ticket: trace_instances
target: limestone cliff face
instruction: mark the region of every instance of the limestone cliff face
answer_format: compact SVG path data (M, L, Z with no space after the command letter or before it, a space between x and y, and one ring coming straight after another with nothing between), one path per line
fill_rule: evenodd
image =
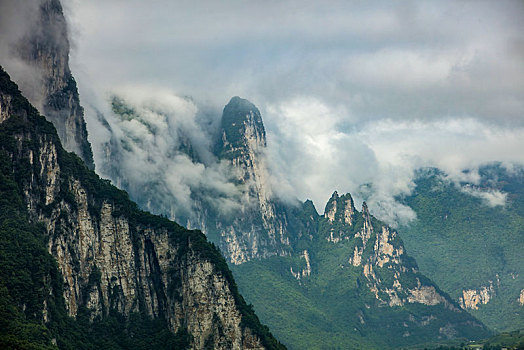
M343 228L346 226L351 226L354 224L356 211L354 205L353 199L349 193L340 197L336 191L335 191L325 207L324 216L331 223L336 223L330 228L327 240L335 243L345 239L350 239L345 233L346 232Z
M254 258L262 258L274 255L287 255L290 248L290 237L288 231L288 220L285 210L272 197L271 189L268 172L265 162L264 152L266 147L266 135L261 116L259 111L250 101L237 97L233 97L224 109L221 122L220 137L216 147L216 153L219 159L228 161L232 166L236 175L236 184L243 188L243 196L240 211L233 214L234 220L228 223L218 221L216 225L220 238L220 245L233 264L239 264Z
M306 278L311 275L312 271L310 258L308 250L304 250L300 256L304 259L305 266L300 270L296 272L295 272L291 266L290 270L291 274L298 280L305 278Z
M39 110L53 123L64 146L68 151L72 151L82 158L89 168L93 169L94 165L91 147L88 141L86 125L84 118L84 110L80 104L77 86L69 67L69 42L66 21L64 17L62 7L59 0L39 0L30 2L20 2L12 7L21 7L26 12L34 12L34 19L27 13L23 13L27 18L19 19L27 21L27 30L25 35L16 42L10 44L8 52L2 53L2 57L9 54L11 57L5 61L10 62L15 61L25 66L24 70L19 72L14 68L14 78L19 84L22 91Z
M493 285L493 281L489 281L489 286L483 286L478 289L466 289L462 291L462 296L459 297L459 301L460 305L463 309L471 309L478 310L479 306L489 303L492 298L496 295L494 286Z
M144 312L152 317L165 319L173 331L186 327L193 337L192 348L199 349L210 346L216 349L266 349L272 341L257 330L259 323L238 293L231 274L217 250L211 246L200 232L187 230L170 221L141 211L127 198L127 194L111 186L108 181L100 179L79 160L63 150L54 129L16 92L16 86L8 81L7 73L1 72L0 110L2 115L0 151L7 153L12 161L13 170L20 179L29 214L33 221L43 223L47 232L49 252L55 257L64 280L63 292L69 314L74 317L82 307L90 309L92 317L107 314L111 309L127 315L131 312ZM256 320L251 327L247 326L246 316Z
M348 258L348 263L355 267L361 267L369 289L380 303L391 306L401 306L407 303L418 303L428 305L436 305L441 304L445 307L456 312L461 312L448 297L443 294L419 272L415 262L406 255L404 245L395 231L371 216L364 201L361 212L356 211L351 195L347 194L340 196L335 191L328 202L320 224L321 236L328 241L336 244L344 240L354 242L354 247Z
M266 135L260 112L251 102L234 96L223 110L215 142L208 145L202 140L211 136L199 129L196 123L189 126L176 121L180 118L177 112L161 112L151 108L150 104L133 103L125 98L114 96L111 103L114 116L113 127L106 121L103 125L112 136L104 145L99 170L111 178L114 183L128 191L141 207L177 220L188 227L201 229L218 246L230 262L238 264L254 259L289 254L292 236L289 232L289 208L273 197L265 157ZM151 168L140 178L126 174L125 170L136 158L141 159ZM127 124L130 120L150 131L147 137L137 136ZM199 175L194 181L183 174L184 170L190 168ZM153 114L156 124L165 124L168 132L160 131L150 119ZM196 106L191 102L185 101L187 109L196 110ZM116 137L118 127L124 136ZM160 162L157 155L160 149L163 155ZM172 177L181 178L174 182Z

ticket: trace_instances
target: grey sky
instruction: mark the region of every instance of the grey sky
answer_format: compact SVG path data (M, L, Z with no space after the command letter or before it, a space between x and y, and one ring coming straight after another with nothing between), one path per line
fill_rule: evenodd
M168 85L181 94L189 94L224 104L231 95L242 94L260 104L283 99L297 94L316 95L326 100L345 104L364 117L437 118L448 115L469 115L522 122L524 39L524 4L520 1L385 2L299 1L88 1L66 0L72 20L77 47L78 62L106 88L123 81Z
M389 203L393 194L409 191L412 170L419 166L439 166L458 177L462 168L473 168L486 161L524 162L524 1L272 1L166 1L111 0L97 1L63 0L73 37L72 65L85 101L95 95L100 102L111 91L125 86L140 90L153 86L170 90L181 96L191 96L199 103L216 109L218 115L231 96L238 95L250 100L260 108L267 128L275 182L283 193L293 193L302 199L312 198L320 211L333 190L357 192L362 183L373 182L381 195L371 202Z

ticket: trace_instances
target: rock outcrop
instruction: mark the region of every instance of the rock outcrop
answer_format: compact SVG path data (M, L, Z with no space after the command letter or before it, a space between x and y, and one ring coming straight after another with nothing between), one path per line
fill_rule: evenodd
M348 257L348 261L352 266L361 268L369 289L380 303L391 306L401 306L407 303L418 303L426 305L435 305L440 304L453 311L460 312L451 300L440 292L424 276L420 274L416 265L406 254L404 246L396 231L374 218L370 213L366 203L363 203L361 213L356 210L350 194L340 195L335 191L326 206L326 210L320 221L320 235L330 242L337 244L343 241L352 241L354 246Z
M342 240L350 238L345 235L344 227L353 225L355 221L355 216L356 212L353 200L349 193L340 197L336 190L332 195L325 207L324 216L329 222L333 224L329 231L329 235L326 239L329 241L336 243Z
M166 320L173 332L183 328L192 335L192 348L199 349L210 346L216 349L258 349L278 347L278 343L270 336L238 293L232 276L219 252L207 242L204 235L197 231L189 231L170 221L141 211L127 197L126 193L117 189L91 171L75 156L64 151L55 130L20 94L5 72L0 71L0 113L3 117L0 126L0 152L7 154L24 197L31 222L44 224L48 250L56 260L64 281L63 293L69 315L76 316L80 308L87 308L92 317L103 316L115 311L123 315L138 312ZM44 311L44 320L48 317Z
M286 213L280 204L276 202L272 195L268 171L265 161L266 135L260 112L252 103L239 97L233 97L225 107L222 115L219 140L215 151L219 159L228 162L233 168L236 175L235 183L243 188L243 197L240 203L241 209L232 215L233 219L230 223L215 222L217 233L221 238L218 243L233 264L239 264L255 258L262 258L274 255L287 255L290 249L290 238Z
M298 280L305 278L306 278L311 275L312 271L311 267L311 263L309 255L309 252L306 250L304 250L301 255L301 258L305 259L304 260L305 266L300 270L296 272L294 271L292 266L290 269L291 274Z
M10 1L5 5L17 19L25 24L18 23L17 26L24 28L25 34L16 40L7 43L0 56L10 71L12 67L13 80L17 81L22 91L34 106L38 108L54 125L65 149L76 153L87 165L90 169L94 168L93 156L88 137L83 108L80 104L77 86L69 66L69 51L70 47L66 22L61 5L59 0L42 0L26 2Z
M272 193L265 155L266 147L266 134L260 111L250 102L239 97L233 97L223 110L215 142L208 149L203 145L196 145L191 142L202 142L202 135L195 139L185 137L193 131L179 127L176 122L170 123L163 120L165 116L142 106L138 108L124 98L113 97L112 107L117 126L125 130L121 140L114 137L104 145L104 154L98 169L109 176L114 182L128 191L141 207L177 220L188 227L200 229L217 245L232 264L239 264L255 259L265 258L276 255L288 255L292 248L289 211L294 209L281 203ZM129 159L137 154L156 159L154 147L145 147L143 142L134 135L128 135L125 123L131 120L146 128L153 129L146 121L151 113L173 128L167 134L177 136L166 141L157 131L147 136L162 143L168 142L170 147L165 153L166 160L172 167L151 162L152 171L145 176L149 181L126 175L122 170L128 167ZM214 175L200 184L200 180L172 182L165 170L177 171L181 161L200 174L206 172ZM113 135L115 134L107 122L106 129ZM212 187L218 179L219 187ZM177 119L176 113L170 118Z
M493 282L489 280L489 286L484 286L478 289L467 289L462 291L462 295L459 299L460 306L464 309L471 309L478 310L479 306L487 304L495 295L495 291L493 286Z

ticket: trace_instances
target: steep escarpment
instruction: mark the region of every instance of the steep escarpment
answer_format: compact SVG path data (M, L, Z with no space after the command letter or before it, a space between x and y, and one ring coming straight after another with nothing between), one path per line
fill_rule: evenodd
M231 209L225 214L220 212L206 199L210 197L206 186L191 188L191 199L199 218L188 220L192 227L202 227L210 239L216 243L232 264L240 287L262 316L286 343L295 348L356 347L364 343L366 348L384 348L411 345L457 338L478 338L489 334L484 325L466 312L420 272L414 260L408 256L398 233L373 217L364 203L361 211L356 209L354 201L349 194L339 195L336 191L327 204L323 215L319 215L311 201L295 205L281 203L272 192L265 158L266 136L260 112L251 102L235 96L224 108L214 149L217 163L228 169L227 186L237 194ZM123 119L142 121L146 115L120 102L113 110ZM142 203L166 209L154 196L147 194L144 186L135 196L142 197ZM188 156L197 164L197 159L189 151ZM160 211L168 215L170 210ZM173 202L179 200L173 195Z
M216 133L216 143L205 146L207 139L212 139L211 135L202 132L196 122L196 107L192 102L173 96L168 97L177 101L177 107L164 108L163 103L152 97L143 103L116 96L111 101L113 115L111 127L107 122L105 127L114 136L118 127L121 136L112 138L104 145L103 160L98 170L107 174L113 181L128 191L141 207L177 220L190 227L202 230L210 240L217 244L228 260L235 264L276 255L287 255L292 249L294 237L292 227L301 225L290 213L296 208L283 204L273 195L265 157L266 145L266 135L260 111L250 101L234 96L224 108ZM137 124L142 131L136 134ZM144 165L139 168L136 163Z
M117 189L88 169L79 158L63 149L55 130L20 94L5 72L0 72L0 114L3 118L0 127L0 146L3 168L14 183L22 201L28 222L39 227L40 235L38 239L44 242L47 252L55 259L57 272L63 279L55 288L47 288L31 317L43 326L53 322L56 312L56 300L65 300L64 307L70 317L87 317L94 321L116 314L131 320L133 315L137 314L164 321L172 333L187 332L191 348L241 349L276 348L280 347L239 294L232 276L219 252L207 242L205 236L197 231L189 231L170 221L141 211L127 197L126 193ZM44 285L50 280L48 272L39 277ZM23 314L27 308L21 300L18 306Z
M3 62L13 73L13 79L19 83L21 89L31 102L35 106L54 124L64 148L77 154L92 169L94 168L93 155L88 139L83 107L80 104L79 96L76 83L69 66L69 55L70 47L66 22L61 5L59 0L42 0L27 2L20 2L8 0L5 7L8 11L7 15L11 16L7 24L15 21L14 28L23 28L24 34L19 38L10 39L11 28L5 28L7 42L0 55Z
M223 238L219 243L234 264L239 264L255 258L263 258L274 255L287 255L291 248L291 239L288 227L288 214L285 207L274 198L271 191L271 186L267 166L265 162L266 135L260 112L257 107L247 100L236 96L232 98L224 108L222 116L218 142L215 148L215 152L219 159L228 162L234 171L236 185L243 187L243 197L240 203L241 207L229 222L218 222L214 225L218 235Z

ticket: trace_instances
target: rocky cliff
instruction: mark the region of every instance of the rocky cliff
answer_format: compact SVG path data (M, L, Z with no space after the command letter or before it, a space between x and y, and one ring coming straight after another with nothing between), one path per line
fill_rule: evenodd
M290 237L288 227L288 217L285 209L272 194L268 171L265 161L266 135L260 112L257 107L247 100L234 96L224 108L222 116L218 142L215 151L219 159L228 162L234 170L236 186L242 187L243 196L240 202L240 208L232 214L233 220L225 224L219 221L213 225L221 238L219 243L233 264L239 264L255 258L262 258L274 255L287 255L290 249Z
M86 309L91 319L100 318L115 312L124 316L139 312L155 319L165 320L173 333L183 328L192 336L191 347L197 349L208 347L219 349L258 349L279 347L238 293L232 276L219 252L207 242L203 234L197 231L189 231L168 220L141 211L127 198L127 194L117 189L88 169L80 159L63 149L55 130L21 95L4 71L0 72L0 152L16 180L31 222L43 224L47 250L56 260L58 269L63 278L62 291L68 315L73 316ZM44 323L50 322L52 315L44 298L40 317Z
M373 217L364 202L361 212L357 210L350 194L339 195L336 191L327 204L323 215L319 215L311 201L296 205L284 204L272 193L265 156L266 134L260 112L251 102L235 96L224 108L217 133L218 137L214 148L215 162L228 169L227 186L236 194L232 208L224 215L208 199L213 193L205 186L190 188L194 212L198 214L187 221L193 227L203 228L207 236L218 245L229 261L233 263L240 286L264 317L287 343L296 348L314 346L305 339L316 342L336 334L344 334L345 340L334 340L330 347L347 346L354 340L367 343L370 348L403 346L463 337L474 338L490 334L484 325L470 315L419 271L416 262L407 255L404 245L397 232ZM165 198L158 200L143 185L134 195L142 199L142 203L169 215L169 207L164 206ZM141 121L146 117L124 103L113 109L123 120ZM205 167L194 157L187 153L193 163ZM152 185L161 191L160 181L152 181ZM319 320L330 327L318 327ZM311 305L319 311L311 315ZM180 199L172 195L172 203ZM130 138L128 145L133 145L134 140ZM319 342L315 348L323 348Z
M344 240L353 242L354 250L349 254L348 263L355 267L361 268L367 285L379 303L391 306L402 306L408 303L417 303L427 305L441 305L453 312L461 312L455 303L448 296L441 292L424 276L419 272L416 263L406 253L403 243L395 231L371 216L365 202L360 213L355 208L350 193L340 196L335 191L326 206L325 214L320 219L320 235L330 242L336 244Z
M91 146L88 142L86 124L84 118L84 110L80 104L77 86L69 66L69 51L70 47L66 21L64 17L62 7L59 0L42 0L26 2L20 2L8 0L5 5L6 15L13 16L9 21L17 22L15 27L25 34L7 43L0 55L3 65L13 71L13 79L18 82L22 91L29 99L54 125L65 149L76 153L87 165L90 169L94 168ZM5 36L9 37L10 28L5 28Z
M99 165L99 171L105 173L117 184L128 191L141 207L177 220L189 227L201 229L218 246L230 262L238 264L254 259L278 255L287 255L292 249L294 236L290 235L292 220L290 213L294 208L285 205L273 196L265 157L266 145L266 135L260 112L252 103L239 97L233 97L224 108L216 132L216 143L205 146L206 139L213 139L211 135L196 132L200 126L193 124L194 115L183 115L184 111L171 109L167 111L161 108L162 103L153 98L145 103L138 103L114 96L111 103L114 116L111 120L114 127L119 129L119 137L113 137L104 145L103 160ZM184 100L179 103L185 105L185 110L196 109L192 102ZM112 135L118 134L105 122L105 126ZM134 164L138 162L145 165L138 170ZM137 135L136 129L143 130Z
M372 216L364 202L361 211L357 210L350 194L340 195L335 191L327 204L323 215L319 215L310 201L305 202L302 207L294 212L294 218L302 222L302 237L294 246L294 250L287 256L275 256L262 260L254 260L232 267L242 292L261 311L260 316L275 329L277 336L294 349L306 348L319 349L330 347L362 348L379 349L405 347L454 339L478 339L491 334L484 325L465 311L433 282L420 272L416 263L407 253L403 242L397 232ZM258 289L274 291L270 297ZM330 327L318 327L318 320Z

